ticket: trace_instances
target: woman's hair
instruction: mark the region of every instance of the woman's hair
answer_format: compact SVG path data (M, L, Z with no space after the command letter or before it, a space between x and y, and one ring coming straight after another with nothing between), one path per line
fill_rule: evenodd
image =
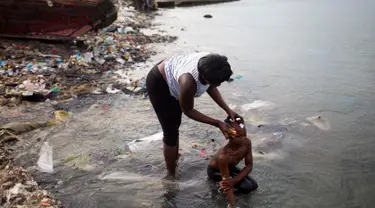
M210 54L201 58L198 63L198 71L201 76L211 84L220 84L225 81L229 81L230 77L233 73L231 69L231 67L227 60L228 60L226 56L221 55L217 54Z

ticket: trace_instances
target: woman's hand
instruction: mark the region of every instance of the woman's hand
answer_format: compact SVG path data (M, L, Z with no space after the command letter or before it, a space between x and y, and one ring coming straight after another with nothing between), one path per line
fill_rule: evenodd
M227 140L228 136L228 131L229 125L221 121L218 121L217 127L218 127L225 137Z
M236 117L237 119L238 117L241 118L242 121L244 119L237 113L230 109L227 113L230 118L234 121Z

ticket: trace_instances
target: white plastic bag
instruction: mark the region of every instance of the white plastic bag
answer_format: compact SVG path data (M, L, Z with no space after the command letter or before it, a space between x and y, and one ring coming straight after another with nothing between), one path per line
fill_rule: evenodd
M150 136L139 139L134 140L130 142L127 144L131 152L135 153L137 152L144 151L149 148L155 148L155 145L157 141L161 141L163 137L163 132L159 132Z
M41 172L52 173L54 172L53 167L53 158L52 147L47 143L49 142L44 142L41 148L39 158L37 162L38 167Z

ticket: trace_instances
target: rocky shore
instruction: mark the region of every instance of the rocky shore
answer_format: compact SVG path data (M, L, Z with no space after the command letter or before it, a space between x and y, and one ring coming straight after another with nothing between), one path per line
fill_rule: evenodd
M106 94L123 93L134 95L145 95L144 79L135 78L133 71L137 68L137 64L145 62L155 53L146 46L153 43L168 43L174 41L176 37L157 35L146 36L139 30L149 27L154 14L136 11L129 3L124 2L119 5L119 19L110 26L99 31L94 31L70 43L63 43L8 39L1 39L0 44L0 170L0 207L63 207L61 202L54 198L51 193L41 188L28 172L14 162L10 155L15 143L22 141L22 134L37 128L47 128L64 115L64 108L74 101L86 97L91 97L94 101L96 96L106 96ZM56 112L63 112L59 117Z

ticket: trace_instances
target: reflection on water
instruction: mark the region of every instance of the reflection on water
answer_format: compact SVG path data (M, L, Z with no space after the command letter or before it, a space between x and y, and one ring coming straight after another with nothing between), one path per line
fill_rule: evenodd
M374 1L368 0L351 1L347 0L268 1L260 0L252 1L244 0L239 2L190 8L178 8L166 11L158 20L167 22L176 29L171 31L180 37L179 42L166 48L160 56L166 56L178 52L188 52L198 50L207 50L227 54L237 75L243 76L230 84L225 84L220 88L226 100L240 111L243 105L253 103L247 111L242 113L248 123L249 135L253 141L254 161L253 177L259 182L259 189L253 194L237 197L240 207L370 207L375 203L373 196L375 179L374 130L375 113L373 93L375 89L375 46ZM181 128L181 156L180 163L181 179L174 183L162 183L165 172L160 140L155 141L143 151L130 154L127 143L160 132L160 127L148 100L138 100L121 95L99 101L84 112L75 114L71 121L47 132L37 132L33 137L46 138L53 147L56 174L37 174L38 181L44 181L42 185L48 187L70 207L125 207L172 207L225 207L226 202L215 186L207 181L205 172L208 161L199 155L202 146L206 148L208 155L213 154L225 141L216 129L184 118ZM226 117L207 95L197 100L197 109L221 119ZM305 118L322 115L330 122L328 131L322 131ZM270 109L253 108L255 100L264 100L276 104ZM19 161L29 166L35 165L36 159L24 154L21 148ZM40 143L27 147L33 156L38 154ZM207 13L213 14L213 18L208 20L201 16ZM192 143L200 144L198 149L192 148Z

